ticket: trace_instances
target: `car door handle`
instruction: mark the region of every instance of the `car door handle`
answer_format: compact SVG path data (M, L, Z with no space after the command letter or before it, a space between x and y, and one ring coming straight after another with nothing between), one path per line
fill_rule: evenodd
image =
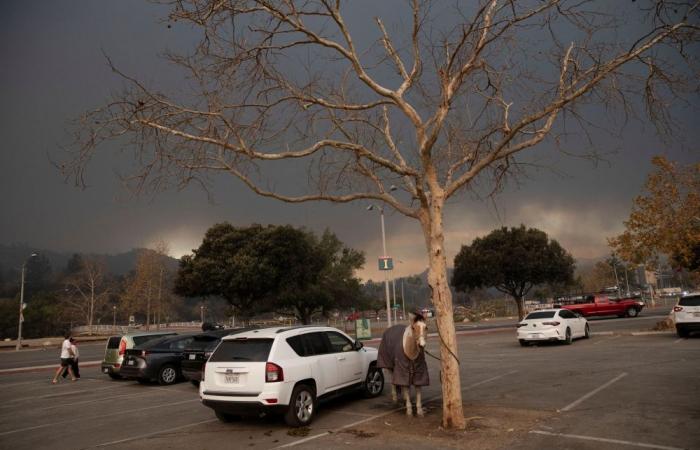
M338 357L338 361L343 361L347 359L344 357Z

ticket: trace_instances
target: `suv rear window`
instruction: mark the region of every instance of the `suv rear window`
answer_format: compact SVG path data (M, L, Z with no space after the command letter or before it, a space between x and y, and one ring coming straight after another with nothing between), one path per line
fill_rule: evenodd
M555 311L537 311L539 312L534 312L529 314L524 320L540 319L545 318L553 318L555 313Z
M691 296L689 297L685 297L680 299L678 303L679 306L700 306L700 296Z
M231 340L223 340L209 359L212 362L242 361L259 362L266 362L274 339L233 339Z
M110 349L118 349L121 338L120 336L112 336L114 337L110 337L107 343L107 348Z

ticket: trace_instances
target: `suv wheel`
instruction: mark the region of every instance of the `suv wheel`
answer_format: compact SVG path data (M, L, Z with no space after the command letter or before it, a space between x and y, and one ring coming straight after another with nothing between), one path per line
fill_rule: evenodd
M570 328L567 328L566 330L564 343L569 346L572 342L572 336Z
M636 308L632 307L628 309L626 313L628 317L636 317L639 313L639 312Z
M284 418L286 423L291 426L296 427L306 426L311 423L315 415L316 405L316 396L314 391L311 387L302 384L295 387L291 396L289 406Z
M159 370L158 375L158 383L161 385L169 385L173 384L177 381L178 375L176 368L170 364L166 364Z
M525 347L529 346L529 344L527 340L523 339L519 339L519 342L521 346Z
M111 379L116 380L118 380L122 378L119 374L113 373L109 373L108 375Z
M682 338L686 338L689 336L689 332L684 327L678 326L677 326L677 335Z
M371 365L368 370L368 373L365 381L363 385L363 393L366 398L373 398L378 397L382 393L384 385L384 378L382 369L378 369L375 365Z

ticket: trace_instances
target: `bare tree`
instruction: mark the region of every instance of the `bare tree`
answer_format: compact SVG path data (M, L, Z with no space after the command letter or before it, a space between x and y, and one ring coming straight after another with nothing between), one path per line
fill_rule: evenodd
M93 334L93 327L95 314L105 302L110 292L109 283L107 279L107 271L104 262L98 259L91 257L81 257L80 262L80 270L68 276L65 280L65 290L67 294L67 304L84 315L90 336Z
M698 1L642 0L632 3L580 0L441 2L408 1L407 7L396 8L391 24L377 17L372 30L354 25L348 18L354 4L331 0L171 0L170 20L189 24L200 29L202 40L189 55L166 54L174 64L185 71L191 92L180 90L168 95L112 67L129 86L103 107L86 113L77 128L77 145L62 170L82 185L86 167L101 141L130 139L139 167L125 179L138 192L194 183L208 187L208 177L220 172L233 176L259 195L293 203L321 200L341 203L367 199L381 202L421 224L429 262L429 280L441 344L443 408L442 426L460 428L465 425L450 291L448 286L443 218L447 201L469 188L497 192L506 178L527 161L516 157L546 141L554 148L566 139L587 141L615 116L629 117L643 98L648 112L661 132L670 130L666 106L670 100L683 100L685 82L696 79L694 52L698 29ZM292 170L307 162L308 190L278 174L281 160Z

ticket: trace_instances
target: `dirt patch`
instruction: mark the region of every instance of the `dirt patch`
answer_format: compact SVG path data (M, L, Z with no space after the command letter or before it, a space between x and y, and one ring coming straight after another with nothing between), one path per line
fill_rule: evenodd
M349 434L364 441L367 448L378 448L389 449L405 447L406 443L411 442L414 449L457 448L498 449L511 448L531 430L554 413L543 411L509 408L479 404L479 405L464 405L466 424L465 430L445 430L441 428L441 409L433 407L428 409L424 418L409 417L402 413L397 413L342 431L342 434ZM337 438L347 441L348 437L342 438L336 433Z
M310 431L311 431L309 427L301 427L297 428L292 428L287 431L287 435L297 437L305 437L309 435Z
M341 433L345 433L350 434L358 438L363 438L365 439L374 437L378 434L377 433L367 432L362 430L354 429L346 429L341 431Z
M669 317L670 318L667 318L662 321L656 323L652 330L655 331L662 331L671 330L675 329L675 324L673 320Z

